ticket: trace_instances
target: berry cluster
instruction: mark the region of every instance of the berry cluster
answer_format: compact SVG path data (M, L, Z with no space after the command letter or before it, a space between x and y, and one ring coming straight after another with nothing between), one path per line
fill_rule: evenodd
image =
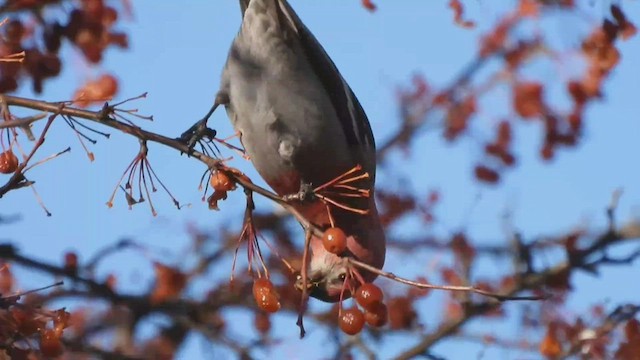
M50 312L33 308L27 305L19 304L14 304L8 311L7 323L2 326L13 330L14 334L12 335L13 345L8 350L8 354L13 358L20 358L20 354L24 352L21 347L17 345L20 340L24 340L30 343L29 339L37 339L39 346L40 353L47 357L55 357L59 356L64 352L64 348L61 338L65 329L69 326L70 314L63 309Z
M359 309L356 305L352 309L342 310L339 315L339 326L342 331L349 335L354 335L362 331L365 323L373 327L380 327L385 325L388 320L388 312L387 307L383 301L383 292L379 287L372 283L363 283L355 292L354 297L357 303L363 310Z
M0 44L0 57L7 57L24 52L24 65L18 60L0 62L0 92L4 93L18 90L20 76L26 75L31 79L33 90L37 93L42 93L44 80L58 75L63 67L59 54L63 39L67 39L72 44L80 50L86 60L92 63L98 63L102 60L104 51L111 46L122 48L128 48L128 38L126 34L112 30L119 17L118 11L114 8L106 5L104 0L85 0L79 1L77 7L71 10L65 24L55 20L48 22L38 15L42 7L52 7L58 5L59 1L47 1L17 0L4 4L12 11L27 10L32 10L33 18L22 16L14 18L2 27L3 35ZM34 41L35 36L41 37L41 41Z

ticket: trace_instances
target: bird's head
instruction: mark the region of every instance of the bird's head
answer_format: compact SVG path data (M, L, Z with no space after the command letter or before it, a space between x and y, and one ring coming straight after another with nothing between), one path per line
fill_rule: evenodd
M313 262L310 267L306 286L309 295L322 301L332 303L340 301L340 296L344 289L343 299L350 298L349 286L345 282L348 272L348 263L345 259L334 256L334 258L315 266ZM303 291L304 282L302 276L299 275L296 281L295 286L299 291Z

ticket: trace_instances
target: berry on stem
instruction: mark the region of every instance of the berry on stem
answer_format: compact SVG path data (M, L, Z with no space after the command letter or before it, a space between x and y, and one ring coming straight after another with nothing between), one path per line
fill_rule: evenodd
M10 150L0 153L0 173L5 174L9 174L14 172L18 168L19 162L17 156Z
M345 233L341 229L337 227L331 227L324 231L323 240L323 245L326 250L331 253L336 254L340 254L346 250L347 244L347 237Z
M349 335L354 335L360 332L364 326L365 321L365 317L363 313L358 308L354 307L354 308L343 311L340 316L339 321L339 325L341 330L345 333Z
M385 325L388 321L388 312L387 308L385 304L381 302L375 304L373 308L369 310L369 309L365 312L364 316L366 323L373 327L380 327Z
M230 191L235 189L235 184L231 178L223 172L219 171L213 171L210 179L210 183L215 191L224 192Z
M354 296L359 305L365 309L369 311L373 311L377 308L378 304L383 301L383 292L379 287L372 283L364 283L357 289Z
M262 310L269 313L273 313L278 311L281 306L278 295L273 284L269 279L265 278L258 278L254 280L253 289L253 295L257 305Z

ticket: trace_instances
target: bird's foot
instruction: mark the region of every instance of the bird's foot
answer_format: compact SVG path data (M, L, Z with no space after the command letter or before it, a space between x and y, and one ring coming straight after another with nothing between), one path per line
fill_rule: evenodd
M295 193L282 196L283 201L287 202L291 202L295 201L300 202L305 202L314 200L316 198L315 194L314 189L311 183L307 183L301 180L299 191Z
M203 118L190 127L190 128L183 133L181 135L178 139L184 143L188 146L189 150L192 150L196 143L199 141L207 139L209 140L213 139L216 135L216 130L207 127L208 118Z
M229 97L225 92L219 91L213 105L206 115L200 120L193 125L177 139L181 141L187 145L190 152L198 141L207 139L210 140L214 138L217 134L215 130L207 127L208 120L219 105L224 105L229 103Z

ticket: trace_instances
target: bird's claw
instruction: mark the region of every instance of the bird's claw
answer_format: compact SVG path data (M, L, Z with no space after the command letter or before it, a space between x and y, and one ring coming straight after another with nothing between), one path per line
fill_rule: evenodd
M282 196L282 199L286 202L290 202L294 201L303 202L310 201L315 199L315 194L314 189L311 183L307 183L301 180L300 188L297 193L289 194Z
M190 150L192 150L197 142L206 139L213 139L217 134L216 130L207 127L207 118L200 120L193 125L187 130L177 139L184 143L185 143Z

